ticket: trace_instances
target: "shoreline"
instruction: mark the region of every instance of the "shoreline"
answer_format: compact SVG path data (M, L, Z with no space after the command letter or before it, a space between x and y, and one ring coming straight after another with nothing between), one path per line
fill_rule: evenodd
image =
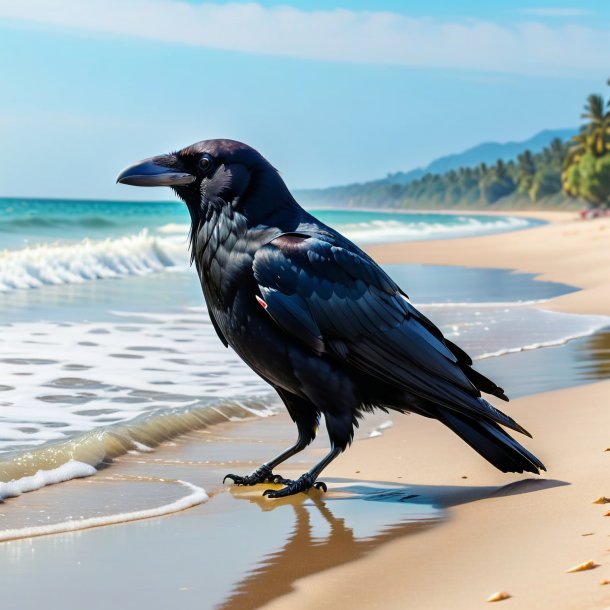
M602 271L610 265L610 218L582 221L569 212L538 213L536 218L549 221L546 225L525 230L478 237L378 245L365 249L379 263L412 263L487 268L498 268L534 274L534 279L564 283L576 287L578 291L552 299L544 304L548 309L576 313L610 315L610 279Z
M471 609L496 590L508 590L514 608L602 609L610 603L610 588L597 583L610 575L605 508L590 503L599 496L610 496L607 480L610 440L607 400L610 382L605 381L516 400L502 407L536 435L524 443L550 467L546 478L536 479L498 473L449 431L421 417L393 415L393 427L386 427L387 414L367 418L354 445L325 471L322 478L331 482L331 494L311 497L334 511L333 481L396 483L433 500L448 516L431 527L405 530L367 547L367 553L351 555L344 537L325 546L326 560L309 553L317 543L300 538L299 507L311 504L307 495L280 502L259 499L263 486L242 490L220 486L223 473L248 471L293 440L294 427L285 413L271 421L251 420L238 424L222 424L166 442L153 453L126 455L97 475L15 498L7 508L26 511L33 516L66 495L68 505L90 492L89 505L94 506L127 481L150 481L155 494L145 495L145 506L132 506L141 510L160 503L168 484L183 479L207 489L210 501L171 517L36 539L24 539L0 545L8 556L27 557L26 549L38 550L47 568L68 567L75 552L88 556L90 569L74 592L112 578L117 598L126 599L141 580L141 589L150 577L150 571L128 573L152 539L165 540L164 559L155 566L163 573L149 602L179 603L184 608L213 607L196 597L213 587L204 569L200 576L175 564L185 555L199 566L195 540L209 554L211 541L218 538L219 555L201 564L236 575L234 562L245 541L255 562L241 574L256 593L248 602L238 597L240 581L224 589L222 608L332 608L347 602L357 610L370 608ZM610 300L589 302L600 294L610 298L610 273L601 274L598 263L582 284L564 279L558 252L567 249L589 263L605 251L610 227L599 231L605 239L595 240L599 220L588 223L572 222L574 213L552 213L542 227L487 236L389 244L366 248L377 261L510 268L573 285L582 290L543 303L562 306L562 299L585 292L589 296L575 300L585 313L610 314ZM318 441L280 471L287 476L296 476L326 452L324 434ZM568 576L563 570L592 558L601 568ZM293 543L291 561L270 561L278 553L271 542L287 549ZM32 608L44 600L44 587L32 593ZM253 536L251 528L275 526L262 538ZM517 247L524 267L509 263ZM303 557L314 563L305 570L296 569ZM264 578L260 566L273 565L273 573ZM277 582L285 584L266 592L260 586ZM286 510L296 537L285 530ZM128 542L133 549L125 555L116 552ZM537 243L540 230L555 228L544 233L543 248ZM366 438L370 431L383 430L379 438ZM365 513L373 513L373 503L367 501Z
M467 610L486 607L486 598L498 591L507 591L510 608L601 609L610 606L610 587L599 584L610 577L609 527L604 506L593 503L596 498L610 495L608 472L610 464L610 380L521 398L502 407L535 434L524 443L545 461L549 471L540 479L496 472L458 439L421 417L395 417L394 424L374 451L357 444L326 470L332 476L382 477L389 482L408 477L411 484L438 485L442 491L436 499L442 507L451 496L450 489L462 484L465 497L469 486L492 486L496 492L472 502L467 499L453 506L447 520L423 535L399 539L348 565L298 581L294 592L265 606L269 609L333 608L331 599L363 610L374 607L431 609L450 608ZM610 315L610 267L602 261L610 262L610 218L594 222L574 220L574 213L552 213L549 224L530 230L460 240L389 244L366 249L377 261L503 268L532 273L538 278L577 286L579 291L547 301L543 306L557 311ZM596 568L575 574L565 574L568 568L592 560Z

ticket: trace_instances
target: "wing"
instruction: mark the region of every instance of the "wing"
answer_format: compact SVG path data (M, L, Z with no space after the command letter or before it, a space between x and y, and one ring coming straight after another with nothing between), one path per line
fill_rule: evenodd
M473 362L463 351L445 339L439 329L414 307L404 293L376 263L347 240L336 240L328 234L307 234L293 233L280 236L258 250L253 261L253 269L260 291L261 304L280 327L319 354L331 354L383 381L447 408L476 413L519 431L525 432L518 424L480 398L480 389L506 399L502 389L469 367Z

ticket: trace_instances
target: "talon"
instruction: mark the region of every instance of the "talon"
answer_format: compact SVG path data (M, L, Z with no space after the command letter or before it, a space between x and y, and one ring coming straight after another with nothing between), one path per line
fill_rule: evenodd
M276 483L288 485L293 482L278 475L274 475L270 467L266 465L263 465L250 475L243 476L232 474L227 474L223 480L223 485L227 479L231 479L236 486L253 486L262 483Z
M271 498L282 498L302 492L304 492L312 488L324 491L327 491L327 487L325 483L321 481L316 482L312 481L313 477L310 473L306 473L298 479L294 481L281 480L286 486L279 490L266 490L262 495Z

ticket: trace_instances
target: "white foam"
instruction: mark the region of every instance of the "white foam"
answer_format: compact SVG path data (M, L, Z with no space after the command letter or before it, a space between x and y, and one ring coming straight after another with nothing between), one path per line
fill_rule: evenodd
M137 234L99 241L87 239L74 243L44 243L17 250L6 250L0 253L0 292L18 289L38 288L43 286L82 283L86 281L141 275L163 270L184 269L188 268L188 249L184 239L189 227L179 223L170 223L157 228L158 236L150 235L146 229ZM450 224L409 221L406 214L404 220L376 220L342 225L338 227L347 237L361 243L422 239L487 233L526 227L529 223L526 219L511 217L489 220L482 220L467 216L457 216Z
M149 453L154 451L154 449L143 443L134 440L134 444L136 452L143 453Z
M367 243L388 241L415 240L448 237L455 237L519 229L530 225L530 221L524 218L512 217L507 217L496 219L491 218L483 220L469 216L463 216L451 217L456 221L452 223L442 223L426 222L409 220L407 213L404 220L378 220L340 225L338 229L350 239L360 243Z
M512 348L496 350L496 351L484 353L473 358L475 360L480 360L504 355L514 353L518 353L548 347L557 347L565 344L572 340L592 335L593 334L602 328L607 325L607 320L606 322L581 332L551 340L533 343L522 346Z
M73 284L95 279L104 279L147 274L176 266L187 267L187 247L181 239L179 244L175 239L150 236L145 229L135 235L100 241L84 240L76 243L62 244L43 244L18 250L4 251L0 253L0 291L34 288L50 285Z
M155 230L158 232L164 234L172 234L187 235L190 229L190 225L186 224L170 223L160 227Z
M23 493L29 492L40 489L46 486L55 484L78 478L88 477L96 473L96 469L92 465L72 460L54 469L48 470L40 470L35 474L30 476L26 476L13 481L5 482L0 482L0 501L7 498L19 496Z
M543 304L549 301L551 299L540 299L536 300L499 301L481 302L437 302L427 303L423 302L411 303L417 307L426 307L428 310L450 308L472 308L479 309L507 307L513 308L518 307L526 307Z
M189 494L171 503L148 509L76 520L69 520L57 523L39 526L0 530L0 542L46 535L70 532L104 526L163 516L182 511L202 503L208 500L208 496L204 489L186 481L178 480L175 482L190 490Z
M8 451L19 450L35 454L39 445L42 450L51 441L62 441L84 433L101 434L111 426L128 424L136 419L188 413L194 408L215 408L216 403L244 399L241 410L256 416L273 414L264 405L275 404L269 397L270 387L246 366L233 351L219 348L218 338L204 309L184 309L173 313L155 314L130 312L129 333L123 323L101 322L64 325L47 322L18 322L3 327L0 336L0 365L3 375L0 385L0 457ZM547 311L527 305L489 303L457 307L425 305L421 308L448 337L477 359L550 345L559 345L574 338L589 335L597 329L610 325L610 318L601 316L581 316ZM147 445L147 436L135 438Z
M263 416L269 414L266 408L257 409L253 399L269 393L270 387L249 369L232 350L222 349L207 314L179 311L145 323L132 324L128 333L123 325L106 322L62 325L46 322L19 322L3 327L0 336L0 368L4 376L0 382L0 452L60 440L88 431L103 430L114 424L125 424L140 416L169 412L187 412L192 409L239 398L248 399L242 410L254 415Z

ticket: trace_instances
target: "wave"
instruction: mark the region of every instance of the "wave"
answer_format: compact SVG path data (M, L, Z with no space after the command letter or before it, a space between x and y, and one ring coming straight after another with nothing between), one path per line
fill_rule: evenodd
M485 220L468 216L460 216L446 215L451 222L427 222L407 221L408 215L405 215L405 220L385 220L379 219L366 222L352 223L339 226L339 230L352 240L361 243L408 240L430 239L435 237L462 236L512 230L528 227L532 224L528 219L515 217L506 217L498 219L491 217Z
M30 526L0 530L0 542L60 533L78 531L98 527L129 522L163 516L182 511L207 501L209 497L204 489L189 482L176 479L175 483L189 490L189 493L172 502L151 508L80 519L69 519L65 521L37 526ZM42 480L48 477L54 478L57 473L53 471L40 471L37 476ZM78 463L66 464L78 468ZM95 474L95 469L89 474Z
M498 357L505 355L540 349L548 347L558 347L566 344L574 340L590 336L607 327L610 319L606 319L601 321L596 325L586 330L549 340L532 343L516 347L496 350L491 352L487 352L473 357L473 360L480 360Z
M44 244L0 253L0 291L9 291L19 289L37 288L47 285L55 285L81 283L89 280L114 278L145 274L180 265L187 267L187 250L183 240L155 237L144 230L138 234L119 238L100 241L85 240L72 244Z
M189 224L169 223L157 228L156 231L162 234L172 234L187 235L190 229L191 228Z
M458 236L521 229L531 225L531 221L525 218L511 217L496 218L491 217L483 219L470 216L439 215L448 222L430 222L409 220L409 214L404 214L404 219L399 220L395 219L387 220L382 218L368 221L339 224L334 223L335 228L353 241L364 243L384 241L414 240L435 237ZM189 225L176 223L169 223L158 228L157 231L162 234L175 234L185 235L189 229Z
M74 460L70 460L56 468L49 470L38 470L35 474L28 476L24 476L16 480L5 482L0 482L0 502L8 498L15 497L25 493L40 489L45 486L52 485L77 478L82 478L93 475L97 472L93 466L80 462Z
M506 301L495 301L473 302L454 302L450 301L444 302L431 302L429 303L424 301L420 302L411 301L413 305L420 307L424 307L430 310L452 308L465 309L480 309L508 307L514 308L517 307L529 307L544 304L551 299L545 299L524 300Z
M258 399L210 401L207 405L188 408L160 409L140 415L127 423L110 425L79 434L65 440L45 444L38 447L22 450L0 456L0 499L44 486L47 477L38 475L39 471L53 471L54 476L64 476L63 481L92 474L84 469L96 468L130 452L148 452L164 442L186 433L207 428L212 425L254 417L266 417L276 414L269 404L277 401L263 398ZM81 467L66 470L66 465L76 461Z
M88 281L146 274L171 268L188 268L188 254L184 238L189 228L184 224L170 223L157 228L158 235L152 235L145 229L137 234L97 241L88 239L73 243L45 243L16 250L6 250L0 253L0 292L54 285L81 283ZM420 239L522 228L529 225L526 219L510 217L485 221L465 216L453 218L451 224L386 220L376 220L342 225L337 227L350 238L361 243L410 239ZM53 226L54 221L36 217L11 221L29 223L33 226ZM82 217L78 222L103 227L110 221L96 217Z

